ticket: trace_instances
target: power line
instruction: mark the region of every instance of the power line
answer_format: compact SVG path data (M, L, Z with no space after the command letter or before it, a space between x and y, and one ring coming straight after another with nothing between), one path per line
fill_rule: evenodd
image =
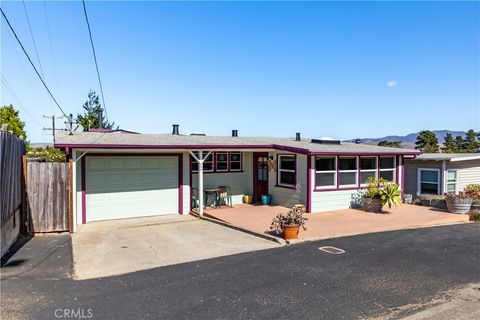
M63 109L62 109L57 101L46 84L44 80L38 71L35 65L26 51L22 43L18 37L16 33L5 14L2 8L0 8L0 10L2 14L10 29L14 35L17 41L21 47L28 60L32 66L35 72L46 89L53 100L64 116L67 116Z
M90 26L87 13L85 0L82 0L85 18L87 24L89 35L91 45L93 53L95 65L101 93L102 97L102 101L105 113L105 117L108 122L108 118L106 106L104 98L103 88L100 76L97 59L96 57L96 53L94 45Z

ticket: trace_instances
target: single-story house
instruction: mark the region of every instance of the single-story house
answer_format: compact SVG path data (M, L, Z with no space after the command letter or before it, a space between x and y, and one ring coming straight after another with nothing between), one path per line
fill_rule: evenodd
M393 148L342 142L330 139L302 139L299 134L294 138L241 137L234 129L231 136L179 135L177 125L171 134L139 134L122 131L101 130L87 132L57 133L55 146L65 150L72 162L73 200L73 230L79 224L100 220L176 213L188 214L192 207L192 188L199 189L228 185L232 192L233 204L241 203L243 194L253 195L255 201L259 200L262 194L270 194L274 205L292 206L299 203L306 205L307 212L318 212L351 207L354 201L358 201L358 191L364 188L367 177L382 177L394 181L403 187L404 157L415 157L420 153L416 150ZM201 166L196 160L200 158L205 158ZM198 184L203 177L203 184Z
M414 195L441 195L447 192L456 192L463 191L466 186L470 184L480 184L480 153L461 153L457 154L449 153L426 153L416 157L415 159L405 159L405 192Z

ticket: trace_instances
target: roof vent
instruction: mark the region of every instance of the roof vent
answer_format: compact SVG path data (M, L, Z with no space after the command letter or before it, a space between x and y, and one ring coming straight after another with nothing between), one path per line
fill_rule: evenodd
M173 124L172 136L173 135L179 135L179 125L177 124Z
M323 137L319 139L313 139L312 138L311 143L313 143L328 145L339 145L341 144L340 140L335 139L328 137Z
M204 133L191 133L190 136L206 136L206 134Z
M99 129L103 129L103 110L102 108L98 108L98 127Z
M238 130L232 130L232 137L238 137Z
M297 131L295 141L301 141L301 134L298 132Z

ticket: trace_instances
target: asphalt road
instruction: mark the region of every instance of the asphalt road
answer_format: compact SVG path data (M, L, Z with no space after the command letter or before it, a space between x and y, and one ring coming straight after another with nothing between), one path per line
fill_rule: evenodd
M22 273L22 263L15 263L16 259L22 259L22 251L30 246L30 252L36 252L35 246L43 247L53 238L33 238L2 268L1 299L2 319L14 318L49 319L66 318L65 309L75 311L74 315L95 319L354 319L387 315L400 306L427 302L449 290L480 282L480 223L432 228L388 232L326 240L170 266L108 278L80 281L69 279L63 268L56 278L51 271L72 260L68 255L68 235L61 247L51 246L52 253L45 259L31 258L39 262L34 268ZM318 246L335 246L347 252L335 255L319 251Z

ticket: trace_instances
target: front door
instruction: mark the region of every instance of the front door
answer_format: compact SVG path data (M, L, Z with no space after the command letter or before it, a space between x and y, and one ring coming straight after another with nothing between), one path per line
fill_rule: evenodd
M254 194L254 201L261 201L261 196L268 194L268 153L254 153Z

